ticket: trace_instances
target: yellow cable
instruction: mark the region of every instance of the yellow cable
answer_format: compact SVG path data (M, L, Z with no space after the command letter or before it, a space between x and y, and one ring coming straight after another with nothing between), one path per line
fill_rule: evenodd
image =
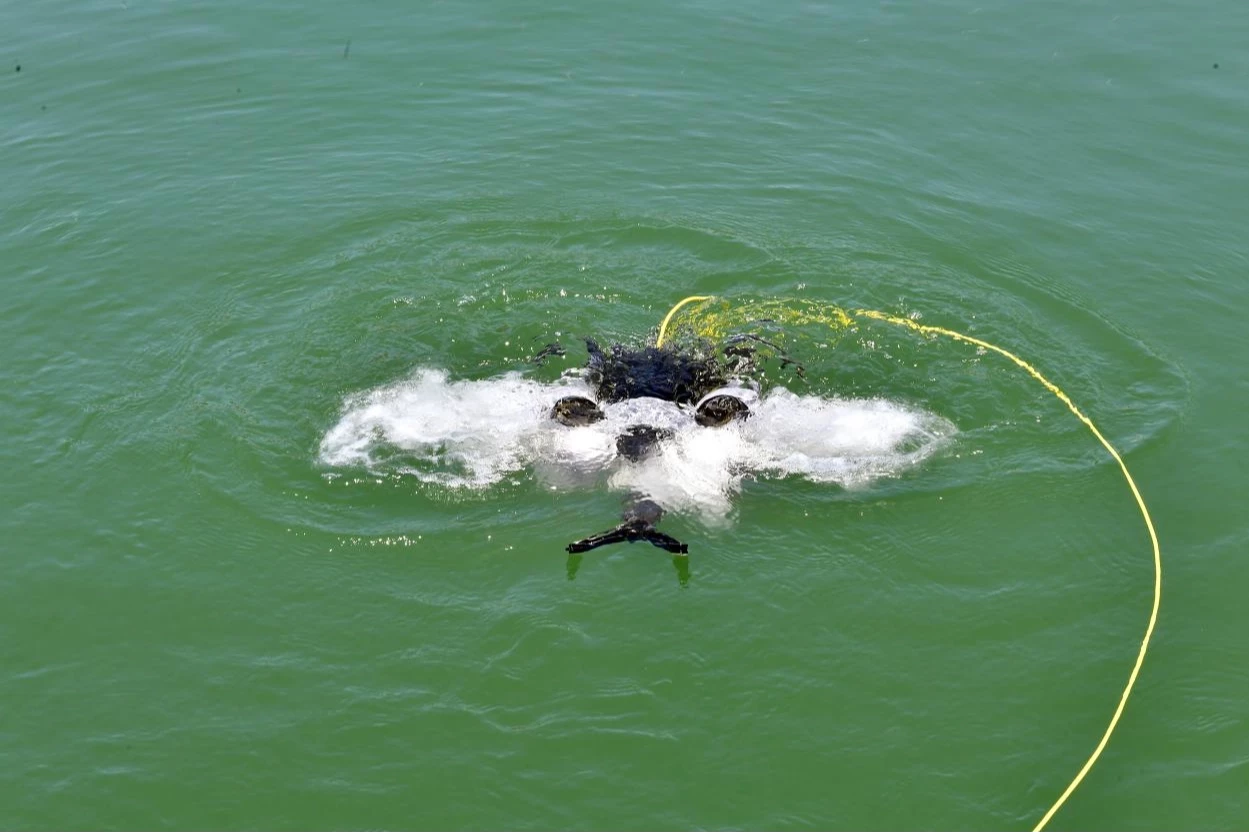
M656 347L661 347L664 341L667 327L674 314L683 306L688 303L709 300L714 296L689 296L678 303L670 310L661 323L656 343Z
M1140 510L1151 541L1154 566L1153 602L1148 622L1136 660L1112 717L1097 746L1074 778L1033 829L1035 833L1041 831L1082 782L1104 750L1123 713L1140 672L1155 628L1160 605L1162 582L1161 556L1157 535L1147 506L1129 470L1121 456L1095 425L1058 386L1051 382L1034 367L1010 351L983 340L941 327L921 324L913 320L873 310L854 310L856 317L873 319L905 327L923 334L939 334L998 353L1022 368L1058 398L1080 421L1086 425L1119 466ZM660 328L658 344L662 342L667 326L674 313L686 303L708 299L708 296L692 296L681 301L666 316Z

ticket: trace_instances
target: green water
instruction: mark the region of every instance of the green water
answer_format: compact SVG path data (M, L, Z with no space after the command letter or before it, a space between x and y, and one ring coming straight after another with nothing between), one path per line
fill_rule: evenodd
M607 488L550 491L526 466L484 491L426 487L400 469L326 466L318 450L350 397L430 367L470 381L519 370L548 380L584 360L578 336L642 340L679 297L797 298L918 316L1015 349L1063 387L1124 453L1156 518L1166 572L1160 627L1138 688L1106 753L1053 828L1243 828L1249 821L1245 424L1249 245L1249 6L1237 0L1019 3L509 2L329 4L51 0L0 5L0 462L0 826L8 828L1031 828L1091 752L1121 691L1146 622L1153 583L1146 531L1116 466L1057 400L1001 358L874 324L838 339L807 331L796 345L813 394L884 398L949 418L960 433L932 458L856 489L796 477L747 480L723 524L676 512L664 526L692 546L687 568L642 545L591 553L570 582L563 544L613 522L622 497ZM524 359L558 337L569 355L538 371Z

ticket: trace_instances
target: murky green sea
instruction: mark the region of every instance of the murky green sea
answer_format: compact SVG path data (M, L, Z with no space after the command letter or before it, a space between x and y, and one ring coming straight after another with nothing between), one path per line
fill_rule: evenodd
M563 545L616 522L623 495L608 476L553 489L534 458L497 461L480 487L436 480L440 460L366 430L367 461L326 457L326 437L372 390L404 430L423 431L420 377L488 394L464 406L490 439L494 384L510 373L548 385L586 360L582 336L641 344L680 297L714 293L735 309L777 299L881 310L969 333L1018 352L1068 392L1124 454L1157 522L1166 576L1157 637L1116 736L1052 828L1242 828L1249 823L1249 524L1245 514L1249 267L1249 6L1240 0L836 2L223 2L41 0L0 4L0 828L1031 828L1075 774L1104 730L1138 650L1154 586L1148 534L1117 466L1054 396L1000 356L868 321L842 331L806 325L784 335L806 378L773 373L764 388L939 417L958 429L923 459L886 461L860 480L759 473L727 491L719 514L676 508L661 526L691 545L688 563L641 544L599 550L570 565ZM846 466L860 465L872 423L847 436ZM557 339L568 351L538 369L526 360ZM793 442L843 440L815 430Z

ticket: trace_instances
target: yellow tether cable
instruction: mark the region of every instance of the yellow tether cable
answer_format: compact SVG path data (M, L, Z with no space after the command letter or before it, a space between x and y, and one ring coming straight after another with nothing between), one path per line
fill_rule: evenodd
M1034 833L1041 831L1082 782L1106 747L1122 715L1140 672L1156 625L1160 604L1162 582L1161 559L1158 538L1147 506L1124 460L1096 426L1073 402L1068 395L1031 365L1010 351L978 338L940 327L921 324L913 320L873 310L854 310L853 316L873 319L905 327L924 334L939 334L995 352L1007 358L1026 371L1059 399L1093 434L1119 466L1140 510L1151 541L1154 566L1154 584L1152 608L1137 657L1109 724L1092 753L1074 778L1033 829ZM670 310L660 327L656 345L661 347L672 316L685 304L708 299L712 296L692 296L682 300Z
M679 309L688 303L710 300L713 296L689 296L678 303L669 311L661 323L656 343L656 347L662 346L667 328L672 318Z

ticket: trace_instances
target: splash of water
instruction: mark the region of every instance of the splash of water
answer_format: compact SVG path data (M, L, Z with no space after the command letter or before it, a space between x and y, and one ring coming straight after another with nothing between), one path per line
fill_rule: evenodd
M420 481L457 489L483 489L516 472L531 468L542 482L557 489L585 486L604 476L610 488L645 494L671 510L699 513L708 521L725 517L744 477L796 477L853 488L902 473L932 455L957 429L941 416L885 399L846 399L797 394L777 387L762 397L743 391L751 403L752 418L717 429L696 425L693 409L658 399L640 398L603 406L605 419L591 426L569 428L548 418L554 401L568 395L593 396L585 382L573 373L553 383L535 382L516 373L479 381L453 381L442 370L422 369L406 380L347 397L340 420L323 436L319 458L329 466L353 466L412 475ZM639 423L666 429L672 434L647 461L632 463L616 455L615 438L626 428Z

